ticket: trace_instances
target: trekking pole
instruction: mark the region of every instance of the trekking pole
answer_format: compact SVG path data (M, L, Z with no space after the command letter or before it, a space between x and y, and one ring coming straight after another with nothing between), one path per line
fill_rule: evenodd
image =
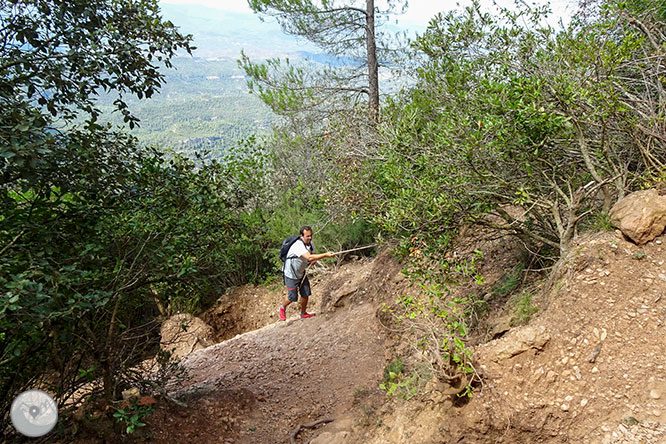
M333 254L337 255L341 254L355 251L362 250L378 246L378 245L376 242L375 244L371 244L366 246L352 249L336 252Z

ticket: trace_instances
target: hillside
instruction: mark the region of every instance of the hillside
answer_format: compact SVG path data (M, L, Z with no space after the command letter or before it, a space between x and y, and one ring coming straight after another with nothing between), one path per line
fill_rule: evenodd
M235 146L239 140L267 135L276 117L258 98L248 93L245 78L234 60L210 59L179 57L174 60L174 69L164 71L165 84L159 94L143 101L129 96L126 100L140 122L139 126L133 129L132 133L143 145L159 145L166 149L186 154L201 153L209 151L214 158L222 158L229 147ZM113 112L114 94L99 98L99 106L104 114L103 120L122 126L122 115Z
M323 421L312 428L301 428L293 442L353 444L444 443L529 443L666 443L666 373L663 356L666 309L663 288L666 281L664 235L640 248L616 234L606 232L582 238L570 256L561 261L536 298L540 313L528 323L474 348L475 363L483 379L472 400L464 404L443 393L447 388L434 382L427 384L420 395L408 401L396 398L388 400L378 388L385 367L399 349L397 337L381 323L382 303L391 303L399 293L410 291L398 265L385 250L375 260L361 260L321 274L314 285L313 299L318 316L308 321L298 320L292 310L286 323L279 323L274 312L282 296L280 288L243 287L222 297L217 308L204 317L224 335L238 335L192 354L184 363L193 378L173 395L188 401L189 409L176 412L161 406L151 419L154 442L288 443L299 425ZM483 264L485 274L503 275L510 253ZM497 242L494 251L510 251Z
M161 69L165 79L159 92L149 98L141 99L131 96L124 97L129 107L140 121L140 125L131 131L144 145L156 145L188 155L210 152L210 157L219 159L240 140L268 135L272 126L280 120L257 96L249 94L244 73L237 63L242 51L256 61L272 58L283 58L318 66L335 63L335 59L323 54L311 43L284 33L275 21L260 19L256 14L231 12L197 5L183 5L163 4L160 9L165 18L173 22L183 33L192 35L196 48L191 56L183 53L173 59L173 69ZM101 95L98 102L103 114L103 120L123 127L123 116L114 112L113 104L117 94Z
M514 9L476 4L435 15L422 35L410 42L382 27L390 17L368 3L327 9L328 2L262 2L253 6L340 57L334 61L290 42L281 45L282 34L247 17L216 15L207 9L173 9L164 16L159 3L101 0L94 2L2 2L1 88L0 217L0 378L3 439L22 442L40 413L49 413L49 431L41 440L263 443L542 442L664 442L663 309L665 198L666 168L665 8L657 2L582 1L572 26L547 26L548 5ZM312 271L315 319L277 322L276 309L285 292L280 282L258 287L245 285L275 279L276 252L283 239L304 223L313 225L318 245L340 250L339 262ZM341 252L374 242L384 246L376 258L342 262ZM640 248L608 229L619 220L624 234L659 235ZM35 388L51 394L54 404L24 402L21 394ZM174 332L193 340L179 344L179 361L170 361ZM278 65L273 48L296 61ZM649 222L646 232L635 232L637 222ZM234 62L244 46L249 56ZM110 122L128 124L129 134ZM159 65L179 68L162 74Z
M140 120L140 125L131 132L145 145L155 144L174 151L189 154L209 151L212 158L220 158L240 140L255 136L266 136L273 124L277 122L276 117L259 98L248 93L244 72L236 65L242 51L257 60L275 57L288 57L293 60L313 57L314 47L282 32L277 22L262 21L254 14L229 12L197 5L181 5L163 4L160 9L165 18L176 24L183 33L192 34L196 48L192 56L184 53L174 59L172 69L163 69L164 81L161 90L151 98L140 100L131 96L124 97L130 108ZM118 96L112 94L98 98L103 114L102 120L123 126L122 115L113 112L113 102Z
M164 18L174 23L181 32L192 35L195 48L191 56L183 52L173 59L173 68L160 70L165 79L159 91L149 98L140 99L128 94L123 98L141 123L130 131L143 145L155 145L191 156L208 152L206 157L219 159L240 141L255 136L261 138L269 135L273 125L280 124L280 119L258 96L249 94L245 74L238 64L242 51L257 62L273 58L288 59L292 62L314 69L337 65L349 59L331 57L306 40L284 33L278 23L251 13L238 13L195 5L162 4L161 9ZM128 129L121 114L115 112L113 103L118 95L112 93L98 97L98 104L102 112L101 120ZM388 92L402 85L386 73L381 79L383 91ZM389 26L394 32L400 31L394 26Z

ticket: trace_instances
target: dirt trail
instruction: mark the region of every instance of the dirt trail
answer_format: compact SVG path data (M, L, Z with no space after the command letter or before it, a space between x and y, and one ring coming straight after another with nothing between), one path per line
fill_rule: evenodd
M159 408L152 420L154 442L249 444L290 443L290 435L298 425L329 417L335 421L299 433L296 442L318 444L523 443L666 444L666 235L643 247L636 247L616 233L602 233L581 239L571 255L561 262L548 287L532 288L539 312L527 326L513 328L501 337L473 348L475 362L484 379L471 402L461 403L440 394L436 386L425 386L420 396L409 401L387 400L377 388L395 345L377 317L382 302L390 302L407 287L396 264L387 254L348 265L317 280L313 288L313 309L320 314L309 321L297 319L296 309L290 309L288 322L278 322L276 310L283 295L281 289L246 287L228 296L206 319L212 326L230 328L229 319L237 319L239 328L248 330L265 325L193 354L184 362L193 377L177 395L189 402L189 409L179 412ZM511 261L497 261L506 247L496 244L497 251L486 249L485 273L498 279L512 268Z
M188 409L179 415L159 410L152 421L154 442L269 444L290 442L290 436L297 426L321 419L336 420L314 429L305 429L297 435L298 443L305 442L325 429L331 434L346 435L352 428L352 416L347 415L359 401L381 403L384 397L377 387L389 355L385 331L379 324L376 314L377 308L363 287L371 284L368 277L375 263L367 261L350 265L342 271L316 281L311 299L312 308L317 314L314 318L301 320L294 305L289 308L287 322L277 321L277 308L283 295L280 287L272 291L250 287L239 289L228 296L231 304L224 302L206 318L214 324L217 317L228 315L229 311L252 313L257 322L270 322L266 326L244 333L192 354L182 362L192 378L173 395L188 402ZM333 291L344 286L351 292L343 295ZM341 298L331 301L331 292Z

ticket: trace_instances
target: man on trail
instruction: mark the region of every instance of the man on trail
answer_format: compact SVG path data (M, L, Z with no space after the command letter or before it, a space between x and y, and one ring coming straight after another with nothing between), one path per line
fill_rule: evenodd
M310 318L314 316L306 311L311 290L309 280L306 274L307 267L311 264L321 259L334 256L334 252L329 252L318 254L314 254L315 248L312 242L312 228L308 226L303 226L300 230L300 238L293 243L288 252L283 269L283 274L284 280L287 290L287 296L279 310L279 320L286 321L286 308L293 302L297 302L300 292L301 299L300 303L301 309L300 317L303 319Z

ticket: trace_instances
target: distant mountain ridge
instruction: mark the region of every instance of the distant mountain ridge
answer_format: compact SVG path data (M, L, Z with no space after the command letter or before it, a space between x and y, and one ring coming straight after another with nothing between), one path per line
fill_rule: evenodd
M324 53L312 43L284 33L279 25L272 19L261 20L257 14L232 12L196 5L162 4L160 8L163 18L172 22L185 34L192 34L196 49L191 56L184 52L173 59L174 69L164 70L165 82L160 92L147 101L126 97L129 106L140 120L140 126L131 131L145 145L155 144L167 149L186 154L208 152L209 157L219 158L240 140L253 136L266 136L278 117L256 96L248 93L244 72L236 65L242 50L255 62L271 58L287 58L313 64L335 66L361 63L346 57L336 58ZM114 95L100 97L99 104L104 112L105 119L122 126L122 116L112 112Z
M309 42L284 33L279 25L275 21L267 19L263 21L256 14L225 11L198 5L186 5L162 4L161 9L164 18L174 23L182 33L192 34L194 38L194 44L197 48L194 55L206 59L239 59L241 50L245 51L252 59L264 59L274 57L286 57L299 58L299 52L316 53L318 49Z

